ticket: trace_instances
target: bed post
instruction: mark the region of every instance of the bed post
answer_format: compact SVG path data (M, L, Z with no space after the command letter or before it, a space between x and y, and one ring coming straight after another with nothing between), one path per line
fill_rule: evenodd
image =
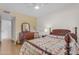
M76 40L77 42L77 27L75 27L75 30Z
M66 45L66 53L64 54L69 55L70 55L70 44L69 46L70 42L70 38L68 33L65 37Z

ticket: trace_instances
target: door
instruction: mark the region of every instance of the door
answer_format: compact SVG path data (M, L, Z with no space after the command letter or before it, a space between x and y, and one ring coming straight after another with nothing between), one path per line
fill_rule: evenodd
M6 39L11 39L12 34L11 31L12 30L11 27L12 23L11 25L11 20L7 20L3 19L1 21L1 40Z
M0 33L1 31L0 36L0 40L5 40L3 39L7 40L5 39L11 39L12 41L15 37L15 17L11 16L12 15L6 14L5 13L1 15L0 20Z

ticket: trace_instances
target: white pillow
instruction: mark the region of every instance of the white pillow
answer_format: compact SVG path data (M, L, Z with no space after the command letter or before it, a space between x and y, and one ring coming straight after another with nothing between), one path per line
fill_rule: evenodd
M57 36L57 38L62 39L66 38L64 37L66 36Z
M61 36L55 35L47 35L52 38L63 39L65 38L65 36Z

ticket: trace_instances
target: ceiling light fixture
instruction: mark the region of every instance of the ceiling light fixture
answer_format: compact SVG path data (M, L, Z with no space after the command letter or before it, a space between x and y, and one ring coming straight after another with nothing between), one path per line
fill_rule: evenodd
M34 8L37 10L41 9L40 8L37 4Z

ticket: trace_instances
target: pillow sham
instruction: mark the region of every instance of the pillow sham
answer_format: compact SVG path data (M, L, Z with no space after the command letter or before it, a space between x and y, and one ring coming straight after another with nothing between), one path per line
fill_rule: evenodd
M64 39L66 37L64 36L53 35L48 35L49 37L59 39Z

